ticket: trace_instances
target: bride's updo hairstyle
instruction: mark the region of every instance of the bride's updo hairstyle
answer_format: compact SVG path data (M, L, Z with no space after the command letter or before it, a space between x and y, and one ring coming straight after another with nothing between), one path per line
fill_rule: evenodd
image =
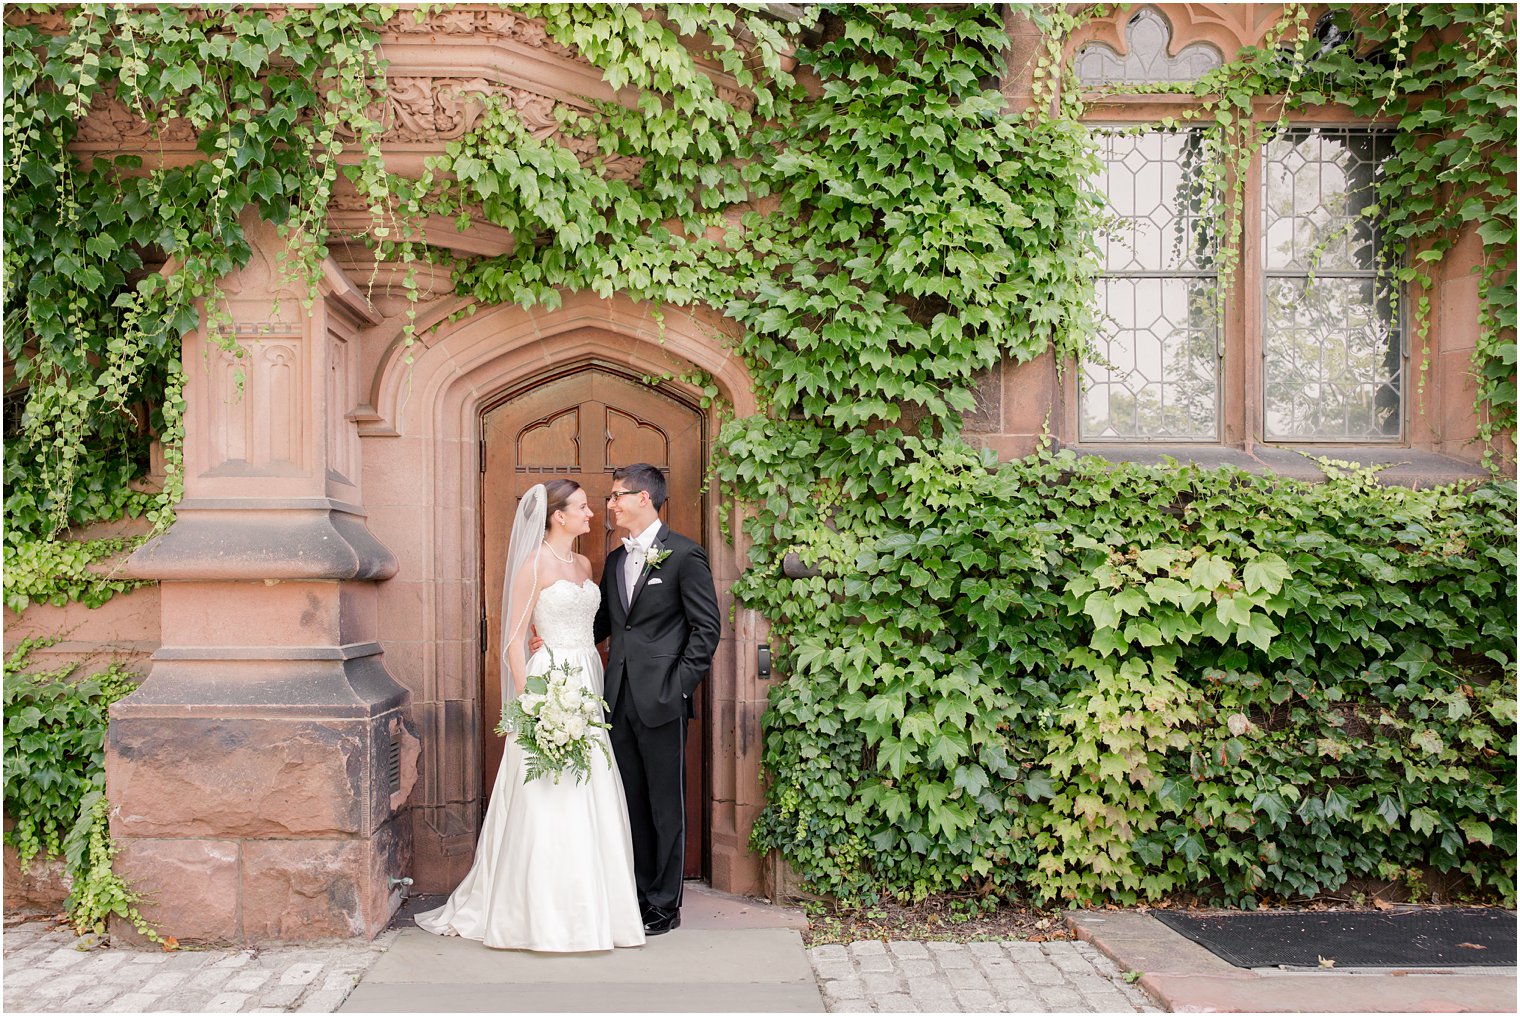
M567 510L570 497L577 491L582 489L580 484L572 480L557 478L549 480L544 484L546 497L545 514L545 531L547 532L552 525L554 513Z

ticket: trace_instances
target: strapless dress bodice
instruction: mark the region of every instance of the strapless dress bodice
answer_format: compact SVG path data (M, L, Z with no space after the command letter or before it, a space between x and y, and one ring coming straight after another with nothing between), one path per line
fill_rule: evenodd
M561 578L540 592L534 615L534 626L545 647L556 652L594 651L593 627L601 596L599 587L590 579L578 584Z

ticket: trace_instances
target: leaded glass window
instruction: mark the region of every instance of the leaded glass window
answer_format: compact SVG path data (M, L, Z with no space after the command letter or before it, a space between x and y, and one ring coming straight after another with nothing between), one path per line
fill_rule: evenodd
M1075 68L1078 79L1083 85L1096 86L1111 82L1134 83L1160 82L1179 83L1192 82L1222 65L1222 59L1218 49L1207 43L1193 43L1174 56L1168 52L1172 35L1171 29L1164 17L1151 7L1143 7L1131 17L1125 29L1127 52L1123 57L1102 42L1085 45L1076 57Z
M1111 223L1098 237L1104 271L1097 284L1102 323L1083 368L1080 435L1083 441L1211 441L1218 440L1219 392L1219 319L1216 229L1202 167L1204 136L1200 130L1128 132L1099 130L1103 169L1099 187L1107 196Z
M1401 439L1404 353L1392 282L1378 272L1377 253L1380 241L1376 220L1363 214L1375 201L1377 178L1391 143L1387 132L1347 128L1293 128L1280 133L1267 147L1264 162L1264 268L1263 333L1264 437L1269 440L1368 441Z

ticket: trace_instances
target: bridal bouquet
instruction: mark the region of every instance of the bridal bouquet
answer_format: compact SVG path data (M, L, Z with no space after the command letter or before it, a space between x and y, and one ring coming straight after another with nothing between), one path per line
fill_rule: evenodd
M527 678L523 693L510 703L497 730L506 737L514 733L526 757L524 783L548 775L557 784L566 770L573 772L580 783L589 777L593 746L610 760L605 741L594 736L594 731L611 727L604 719L606 708L604 700L577 682L581 669L567 662L555 664L551 651L549 670L544 674Z

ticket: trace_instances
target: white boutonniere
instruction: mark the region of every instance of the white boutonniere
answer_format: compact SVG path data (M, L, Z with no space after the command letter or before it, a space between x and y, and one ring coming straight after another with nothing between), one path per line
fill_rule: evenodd
M668 549L661 549L651 546L645 553L645 567L650 570L657 570L665 560L671 555L672 551Z

